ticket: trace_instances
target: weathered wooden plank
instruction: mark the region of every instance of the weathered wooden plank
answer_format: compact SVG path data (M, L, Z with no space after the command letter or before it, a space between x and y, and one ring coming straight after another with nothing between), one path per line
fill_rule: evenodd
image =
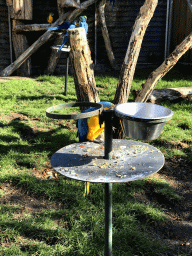
M32 20L33 18L33 7L32 3L33 5L32 1L34 0L25 0L24 4L25 2L25 20Z
M14 19L24 19L24 0L18 1L20 0L13 0L14 17Z
M32 0L13 0L14 17L13 18L17 20L32 20Z
M12 34L12 38L13 46L16 58L18 58L28 47L28 42L27 38L25 34L18 34L14 32ZM26 76L26 77L30 76L31 72L31 59L29 58L26 62L21 65L19 69L17 69L17 75L22 76ZM16 24L21 24L21 21L17 20L14 20L13 22L14 26Z
M15 28L14 26L13 31L17 33L20 32L24 32L39 31L43 31L47 30L48 27L50 27L50 24L28 24L24 25L15 25Z

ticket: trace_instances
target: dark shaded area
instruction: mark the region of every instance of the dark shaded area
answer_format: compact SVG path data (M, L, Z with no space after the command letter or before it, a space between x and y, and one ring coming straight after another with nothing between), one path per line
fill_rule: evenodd
M169 245L171 250L170 254L165 254L170 256L175 255L179 252L183 255L191 255L192 245L192 239L191 235L192 231L192 188L191 184L192 180L192 167L191 163L185 157L176 156L166 159L164 167L158 172L161 178L165 179L166 183L159 187L151 181L146 181L142 187L144 189L144 193L133 197L142 202L153 204L153 206L164 210L167 216L167 220L166 221L155 223L154 221L150 226L151 232L159 241L165 242ZM179 199L173 195L172 196L160 189L168 188L167 186L173 187L175 191L180 197ZM132 189L129 185L127 189Z

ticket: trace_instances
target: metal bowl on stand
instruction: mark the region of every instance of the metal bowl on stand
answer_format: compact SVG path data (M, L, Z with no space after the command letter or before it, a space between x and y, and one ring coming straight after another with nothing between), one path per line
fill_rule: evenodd
M169 109L165 107L158 105L150 103L140 103L133 102L129 103L125 103L119 104L115 107L115 112L116 116L120 117L122 120L124 128L125 134L127 136L130 138L140 140L153 140L158 138L166 122L172 118L173 114L173 112Z

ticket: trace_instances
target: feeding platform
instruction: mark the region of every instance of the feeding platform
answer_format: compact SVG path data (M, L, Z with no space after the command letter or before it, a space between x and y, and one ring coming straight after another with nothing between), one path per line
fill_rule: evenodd
M62 175L77 180L88 182L105 183L105 256L112 256L112 183L128 182L145 178L160 170L164 164L164 156L158 149L148 144L136 141L118 139L113 140L112 135L113 126L115 126L113 119L114 115L119 116L122 120L126 134L130 138L142 140L150 140L158 138L161 133L165 123L172 118L173 112L167 108L161 106L145 103L125 103L117 105L115 109L103 110L102 105L94 103L69 103L55 106L47 109L45 114L49 117L57 119L72 119L85 118L99 114L101 122L105 122L105 140L104 144L98 144L93 142L75 143L64 147L55 152L51 159L51 164L54 169ZM75 106L84 106L89 107L93 107L91 112L67 115L55 114L52 111Z

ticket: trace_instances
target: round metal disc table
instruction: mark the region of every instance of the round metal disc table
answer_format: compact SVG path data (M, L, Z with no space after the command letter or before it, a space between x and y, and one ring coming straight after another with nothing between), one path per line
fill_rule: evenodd
M112 255L112 183L125 182L146 178L161 169L164 164L164 156L158 149L148 144L136 141L126 140L112 140L113 145L111 155L111 159L104 159L104 144L99 144L92 142L77 143L66 146L55 152L51 159L51 164L55 171L65 176L76 180L100 183L105 183L105 255Z

